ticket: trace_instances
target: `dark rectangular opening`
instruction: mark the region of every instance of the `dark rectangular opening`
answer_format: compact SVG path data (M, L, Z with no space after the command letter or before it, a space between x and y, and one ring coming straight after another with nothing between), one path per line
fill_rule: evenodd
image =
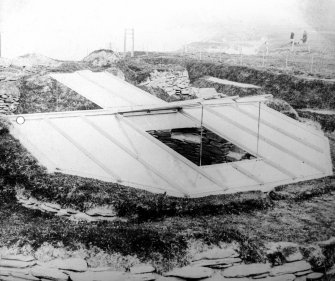
M182 128L167 130L151 130L147 132L154 137L180 154L197 165L200 165L200 150L202 150L201 157L201 165L209 165L232 162L251 159L255 159L256 157L216 134L204 127L201 135L201 128L195 127L191 128Z

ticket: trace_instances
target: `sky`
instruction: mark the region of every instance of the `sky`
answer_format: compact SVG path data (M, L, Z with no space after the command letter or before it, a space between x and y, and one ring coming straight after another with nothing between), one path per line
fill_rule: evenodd
M238 26L245 28L252 26L277 25L305 25L305 20L302 11L301 4L304 0L143 0L0 0L0 29L2 36L2 56L10 58L29 53L39 53L56 59L73 60L80 60L90 52L97 49L111 47L119 51L123 51L123 34L125 28L135 28L135 50L141 50L172 51L180 48L185 44L195 41L205 40L218 33L221 27L225 30L232 30Z

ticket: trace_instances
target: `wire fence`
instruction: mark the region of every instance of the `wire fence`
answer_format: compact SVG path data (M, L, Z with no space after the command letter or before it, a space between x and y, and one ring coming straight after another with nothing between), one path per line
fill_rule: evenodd
M327 78L335 78L335 47L329 48L325 48L316 52L317 51L312 51L308 44L301 46L288 46L281 48L262 48L257 54L251 55L247 55L242 52L239 54L231 54L231 55L221 52L195 52L183 53L184 58L192 58L207 62L219 62L234 65L255 67L256 68L273 68L282 70L284 72L288 72L296 74L301 74L317 76L321 76Z

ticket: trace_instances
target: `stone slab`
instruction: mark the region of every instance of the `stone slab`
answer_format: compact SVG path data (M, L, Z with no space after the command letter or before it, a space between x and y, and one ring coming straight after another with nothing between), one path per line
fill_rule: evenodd
M76 273L74 272L69 274L72 281L124 281L127 275L123 272L115 271L108 271L98 272L86 271L88 272Z
M149 273L155 272L155 268L153 266L149 265L137 265L130 268L130 273L134 274L138 274Z
M243 264L241 265L236 265L228 268L224 270L223 275L225 277L234 278L247 277L252 276L259 275L270 272L271 268L269 264Z
M187 267L178 268L163 274L166 277L177 277L185 279L201 279L211 277L213 274L213 270L212 270L208 268L192 266L185 266Z
M220 259L232 257L238 257L238 254L234 249L230 248L225 249L215 248L195 255L193 258L193 262L194 261L205 259Z
M193 266L200 266L209 267L219 265L227 265L235 263L238 263L242 261L240 258L224 258L224 259L202 260L195 261L190 264Z
M298 262L287 263L283 265L274 267L271 271L269 275L274 276L288 274L304 271L310 270L311 269L311 265L305 261L296 261Z
M16 260L9 260L1 259L0 262L0 267L17 268L26 268L30 267L35 263L31 262L27 262Z
M27 256L25 255L20 254L16 255L5 255L1 257L1 259L8 260L14 260L26 262L30 262L35 260L36 259L32 256L28 255Z
M87 263L84 259L78 258L70 258L66 259L62 259L64 260L58 259L56 259L46 263L45 264L46 267L56 268L64 270L79 272L82 272L87 270Z
M68 281L68 276L62 272L56 269L49 268L40 266L36 266L31 270L31 274L36 277L50 280L59 281Z

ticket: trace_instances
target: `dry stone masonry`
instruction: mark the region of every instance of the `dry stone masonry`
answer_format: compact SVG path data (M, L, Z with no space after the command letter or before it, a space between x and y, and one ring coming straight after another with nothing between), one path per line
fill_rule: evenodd
M10 81L2 82L0 80L0 114L10 114L15 111L19 103L20 92L15 83Z
M155 70L146 81L140 84L142 86L161 89L170 96L185 97L189 97L194 95L193 89L190 85L190 81L186 70L159 71Z
M155 267L149 264L136 264L131 266L126 270L117 270L111 266L103 267L93 267L85 257L72 256L63 258L59 257L52 257L51 260L44 260L36 254L14 254L5 252L1 252L0 257L0 280L18 280L25 281L23 280L85 281L153 281L165 281L202 280L205 281L253 281L257 280L266 281L309 281L316 280L323 281L334 280L335 274L335 268L330 268L326 273L322 272L314 272L310 263L303 259L303 255L300 253L301 260L297 260L293 262L288 262L275 266L271 263L262 263L246 264L242 262L236 244L225 248L221 248L217 246L211 249L192 255L190 264L180 268L176 268L164 273L161 275L157 273ZM278 243L269 243L268 247L268 255L273 254L283 254L289 257L294 250L300 252L298 245L286 242L280 242ZM325 247L335 246L335 238L319 243Z

